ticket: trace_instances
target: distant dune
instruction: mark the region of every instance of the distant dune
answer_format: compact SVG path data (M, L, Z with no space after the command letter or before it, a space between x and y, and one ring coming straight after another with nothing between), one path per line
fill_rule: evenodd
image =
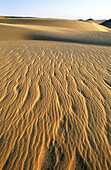
M105 21L102 23L100 24L107 27L110 28L111 28L111 19L106 21Z
M0 18L11 19L24 19L37 18L35 17L28 17L16 16L0 16Z
M91 22L98 24L100 24L104 22L105 21L107 20L87 20L84 22L93 23Z
M11 24L1 23L0 25L0 29L1 33L0 40L40 40L59 41L67 42L82 43L87 44L106 45L111 45L111 34L110 32L111 30L103 26L97 24L93 22L92 23L88 23L80 21L64 20L60 20L42 19L44 20L36 19L20 19L20 22L21 24ZM19 19L13 19L13 23L15 21L15 23L19 21L17 20ZM36 25L31 24L35 20ZM28 20L27 24L23 24L27 20ZM28 25L29 22L30 25Z
M0 23L14 24L23 25L39 26L48 27L56 27L67 28L77 30L92 31L101 31L102 28L104 31L108 31L108 28L102 26L98 26L91 23L86 23L82 21L71 20L55 19L49 19L33 18L32 19L26 18L28 19L21 18L17 19L15 18L11 19L13 18L9 19L11 18L7 19L0 19Z
M57 170L111 170L111 33L110 29L92 22L93 23L88 23L80 21L66 20L42 19L20 19L16 19L3 20L7 23L0 23L0 170Z
M95 21L91 18L90 18L85 21Z

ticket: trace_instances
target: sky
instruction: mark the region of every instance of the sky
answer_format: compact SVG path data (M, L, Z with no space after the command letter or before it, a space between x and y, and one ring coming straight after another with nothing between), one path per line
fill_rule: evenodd
M97 19L110 19L111 17L111 0L0 0L0 16L29 16L33 17L50 18L58 18L77 19L86 19L90 18Z

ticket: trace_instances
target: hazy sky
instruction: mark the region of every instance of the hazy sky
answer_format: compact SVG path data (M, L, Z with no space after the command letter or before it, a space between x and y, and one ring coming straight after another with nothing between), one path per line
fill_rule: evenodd
M0 0L0 15L22 16L30 16L41 17L60 18L79 19L85 19L89 18L100 19L110 19L111 17L111 0Z

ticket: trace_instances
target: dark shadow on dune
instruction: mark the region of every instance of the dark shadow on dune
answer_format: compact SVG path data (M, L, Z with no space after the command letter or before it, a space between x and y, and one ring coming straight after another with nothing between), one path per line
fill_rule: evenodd
M35 40L50 41L62 42L73 43L86 44L90 45L88 44L93 45L98 45L107 46L111 46L111 40L110 42L106 41L102 40L104 41L100 41L95 39L96 40L90 39L89 40L85 39L85 40L81 38L81 39L72 38L68 37L70 38L60 37L49 35L41 35L31 34L33 35L29 35L28 38L30 40Z
M105 26L109 28L111 28L111 19L108 20L101 23L99 24Z
M73 43L83 44L92 45L111 46L111 32L105 32L89 31L71 30L66 30L62 29L58 30L54 29L50 30L51 29L41 30L36 30L25 28L19 27L21 28L15 27L0 25L0 31L1 33L0 40L8 41L19 40L35 40L52 41L60 42Z

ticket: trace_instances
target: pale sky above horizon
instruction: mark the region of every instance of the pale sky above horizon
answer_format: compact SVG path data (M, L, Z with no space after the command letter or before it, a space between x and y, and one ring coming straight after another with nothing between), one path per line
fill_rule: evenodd
M111 17L111 0L0 0L0 16L29 16L47 18L58 18L77 19L86 19L90 18L97 19L110 19Z

